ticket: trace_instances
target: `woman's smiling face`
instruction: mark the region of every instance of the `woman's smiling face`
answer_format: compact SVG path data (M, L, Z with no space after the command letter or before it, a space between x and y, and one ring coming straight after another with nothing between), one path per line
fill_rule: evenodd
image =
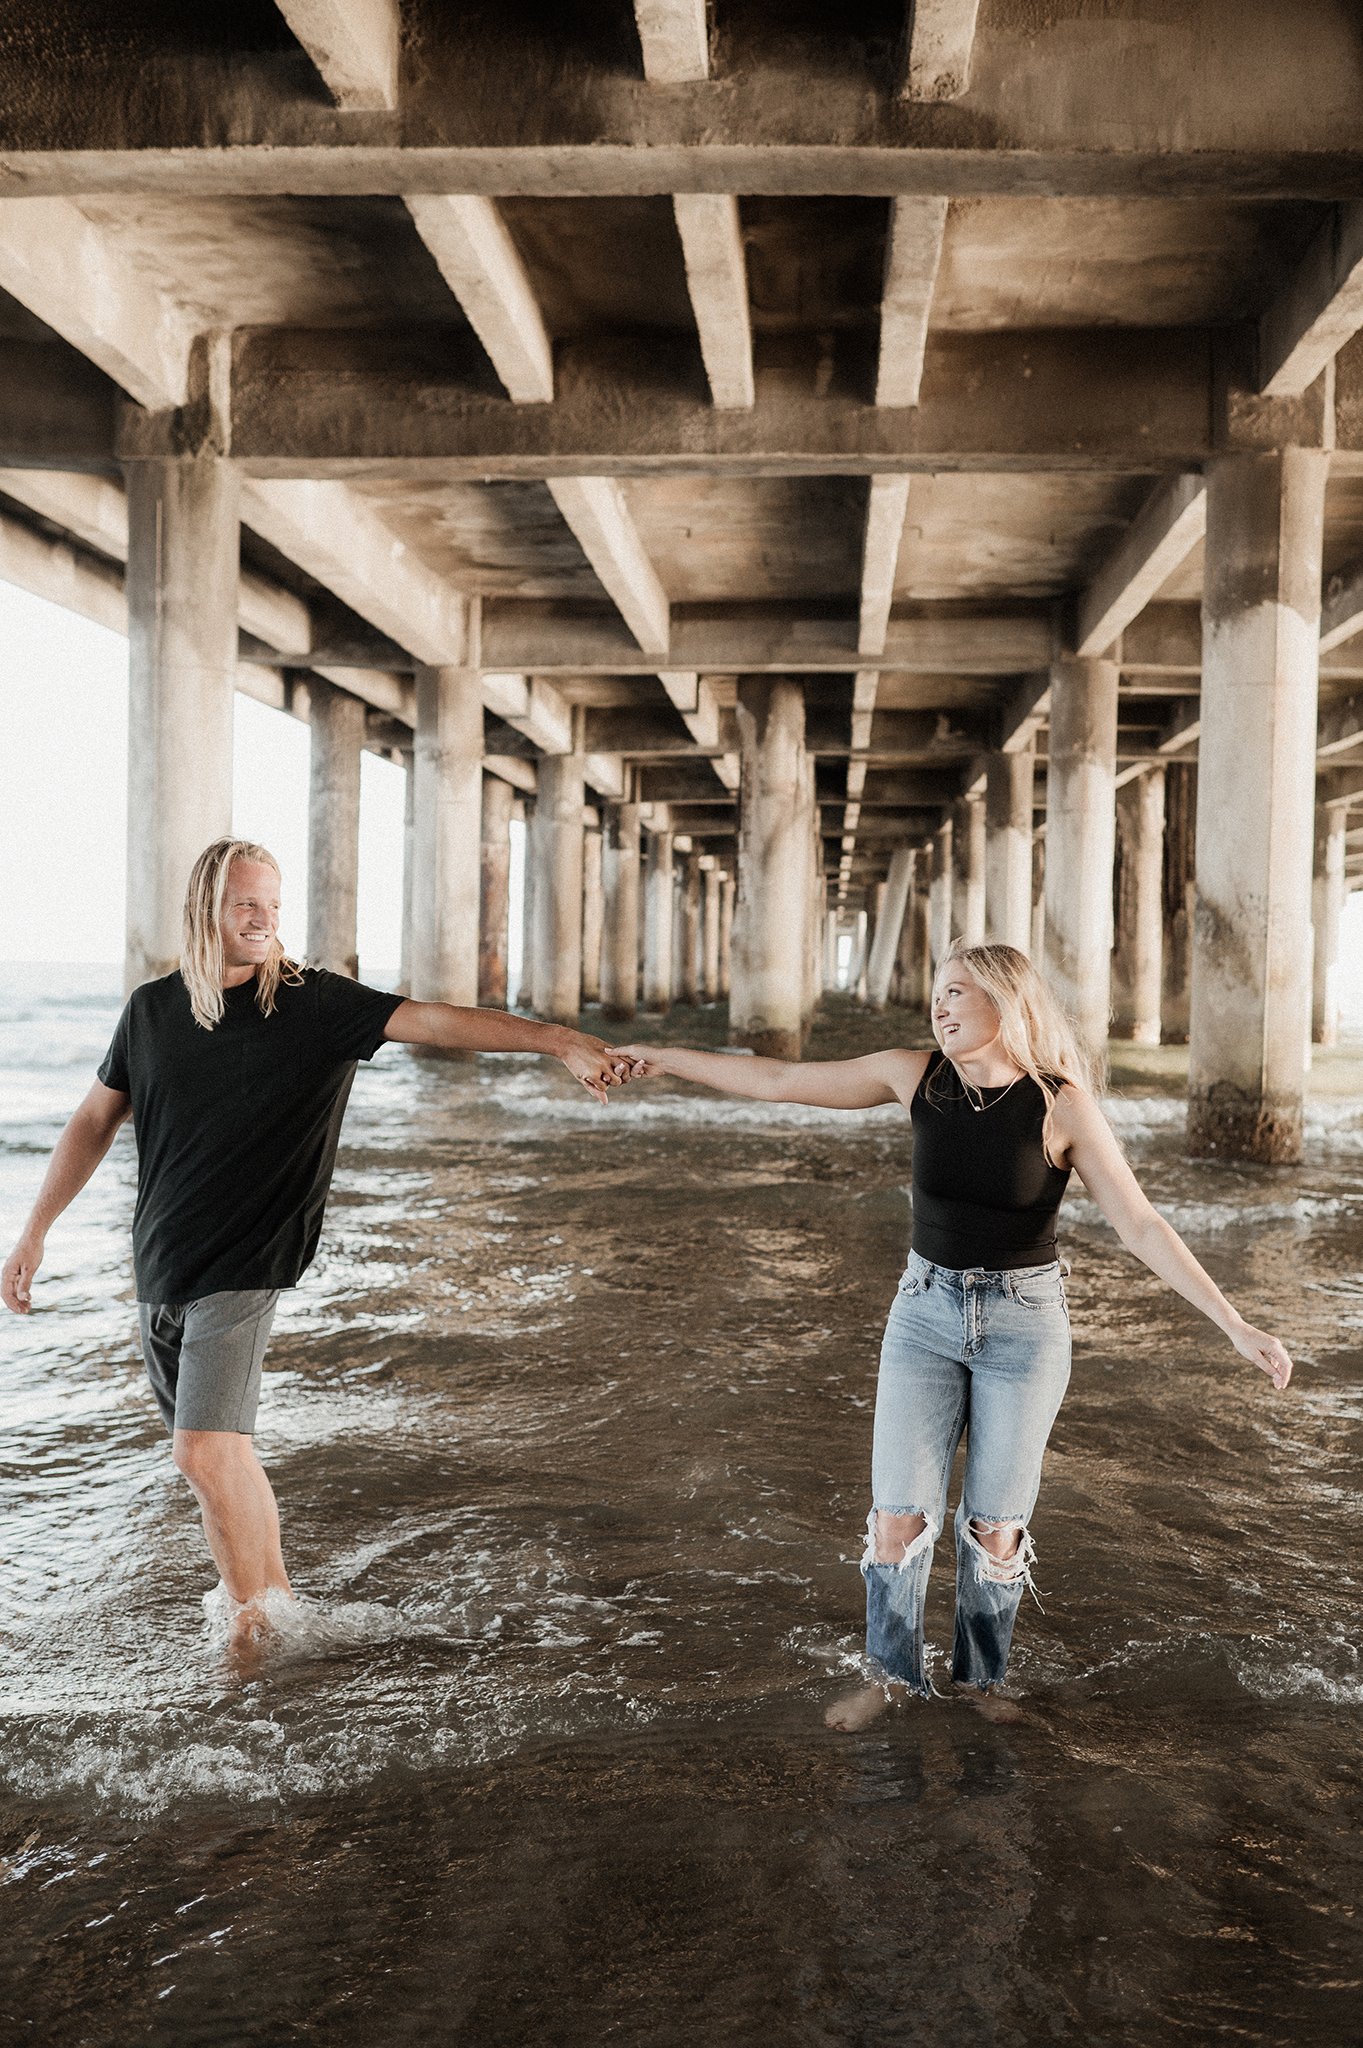
M1000 1017L992 1001L961 960L948 960L939 972L933 991L932 1018L934 1034L943 1051L952 1059L968 1058L989 1046L999 1033Z

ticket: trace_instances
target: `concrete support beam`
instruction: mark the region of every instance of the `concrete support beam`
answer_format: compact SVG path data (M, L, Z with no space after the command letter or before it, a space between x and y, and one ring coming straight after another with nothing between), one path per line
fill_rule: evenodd
M1190 1038L1188 1138L1193 1154L1290 1163L1300 1158L1306 1045L1311 994L1310 928L1323 508L1329 455L1319 449L1286 448L1278 452L1219 456L1209 467L1197 835L1197 902Z
M582 844L583 877L582 888L582 953L581 998L582 1005L599 1003L601 996L601 970L604 929L603 834L595 813L590 811L585 814Z
M365 706L360 700L320 680L309 686L310 742L307 950L311 965L356 978L358 974L357 933L361 759L365 737Z
M158 408L183 404L188 396L189 356L194 330L187 314L109 247L102 233L71 199L0 199L0 286L52 328L141 405Z
M908 509L910 478L902 475L872 477L869 483L866 521L863 539L857 650L861 656L879 656L884 653L893 597L895 575Z
M203 846L232 829L233 704L239 555L238 480L230 463L207 455L196 460L131 465L128 475L129 557L126 586L129 641L129 726L126 986L170 972L180 957L183 900L190 871Z
M671 702L680 714L693 741L711 755L711 765L722 786L731 791L737 791L740 773L737 755L733 753L716 754L713 750L720 745L720 707L714 688L709 679L693 671L669 671L659 671L659 678Z
M1165 769L1153 767L1126 785L1116 794L1116 889L1115 940L1112 955L1112 1036L1139 1044L1154 1045L1161 1043L1163 982Z
M564 519L640 647L647 653L666 655L670 637L669 604L664 589L648 557L618 482L606 476L548 478L548 487Z
M904 408L918 406L923 376L930 314L948 214L948 200L937 197L899 197L892 202L882 294L880 336L875 395L876 406Z
M581 1009L582 973L584 763L581 754L546 756L540 763L535 813L531 828L529 854L534 870L531 928L529 934L531 1006L540 1017L575 1025Z
M1028 953L1031 939L1032 857L1035 763L1034 746L1018 752L992 752L988 758L985 801L985 933L989 942L1007 944Z
M606 1017L614 1022L631 1019L637 1014L639 986L641 874L640 859L640 805L631 801L606 806L603 819L604 860L605 936L602 958L601 1000Z
M979 0L913 0L910 42L903 94L912 101L947 102L961 97L969 87L971 59Z
M673 869L674 854L672 830L664 828L651 830L647 836L644 890L644 941L643 1008L651 1014L666 1014L673 1002L674 902Z
M953 868L952 849L953 823L948 815L933 834L931 850L930 889L930 941L931 961L934 972L949 949L953 936Z
M635 0L635 16L641 47L645 77L651 84L676 85L706 79L709 69L707 8L706 0Z
M1326 654L1363 631L1363 562L1358 562L1332 578L1325 592L1322 608L1320 646L1322 654Z
M791 680L742 677L737 696L742 771L730 1023L732 1041L780 1058L799 1058L802 1041L809 894L812 888L806 791L805 709L802 685Z
M1344 903L1348 807L1317 807L1315 825L1312 916L1313 946L1312 1042L1328 1047L1338 1043L1340 1015L1340 921Z
M985 938L986 836L985 805L980 797L966 797L956 801L952 808L952 852L953 874L952 918L954 935L969 945L982 944Z
M409 195L405 202L418 232L477 335L510 398L519 403L548 403L554 398L553 347L522 260L495 202L473 194L445 195Z
M875 926L867 969L867 1001L873 1009L885 1009L889 999L891 979L900 950L906 910L914 874L916 856L912 849L898 846L892 855L884 894Z
M1206 517L1206 487L1200 474L1174 477L1157 486L1125 535L1079 599L1075 650L1081 658L1107 654L1124 630L1146 606L1204 536Z
M674 211L683 252L689 292L714 406L721 408L749 408L754 402L752 343L746 265L736 196L727 194L679 193L673 198Z
M418 1001L436 1000L463 1006L476 1005L478 999L483 777L483 712L478 674L467 668L425 666L417 671L413 791L411 995Z
M1363 325L1363 202L1352 200L1333 207L1295 271L1264 310L1258 326L1259 390L1263 395L1278 398L1300 397Z
M1048 757L1045 880L1046 974L1089 1048L1100 1053L1109 1036L1112 887L1115 823L1114 790L1119 669L1113 662L1079 659L1053 666Z
M397 0L276 0L282 14L315 65L339 109L349 112L391 110L397 107L400 34Z
M511 851L510 827L517 798L512 785L495 774L483 773L481 818L478 981L478 1002L481 1007L506 1008L508 1001L508 963Z

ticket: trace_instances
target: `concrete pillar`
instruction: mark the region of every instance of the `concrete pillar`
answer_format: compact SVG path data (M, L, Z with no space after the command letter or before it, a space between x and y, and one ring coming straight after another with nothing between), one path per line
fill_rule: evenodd
M1314 943L1312 1041L1327 1047L1337 1044L1339 1029L1339 958L1340 924L1345 895L1345 860L1348 807L1343 804L1316 808L1312 919Z
M1329 456L1316 448L1218 456L1208 465L1197 837L1197 889L1190 1035L1188 1140L1192 1154L1288 1163L1299 1160L1311 991L1311 893L1323 511Z
M811 1026L821 992L821 948L823 921L826 904L827 883L821 828L821 813L817 798L816 765L812 754L805 753L805 804L807 817L809 886L807 891L805 913L804 977L802 1013L802 1041Z
M404 784L403 874L398 993L409 997L411 992L415 804L414 799L415 777L413 748L403 748L402 753Z
M535 927L536 871L534 822L538 806L534 801L527 801L524 811L526 834L524 846L522 888L522 951L521 968L516 1000L517 1007L522 1010L532 1008L533 952L533 938Z
M1163 868L1165 769L1153 766L1117 791L1115 818L1115 940L1111 961L1113 1036L1147 1046L1161 1043L1163 924Z
M737 687L737 717L742 765L739 829L738 878L730 1028L731 1039L766 1054L797 1059L801 1051L811 879L803 686L798 681L776 677L741 677Z
M310 721L310 774L309 781L307 954L311 965L358 978L357 919L361 758L365 733L365 703L319 678L309 685Z
M538 768L537 799L528 852L534 867L533 922L528 938L531 963L530 984L531 1006L539 1016L555 1022L577 1024L582 998L584 757L580 754L542 756Z
M412 997L469 1006L477 1004L481 862L483 718L480 679L475 669L421 666L416 673L416 730L414 787Z
M870 919L868 910L864 906L854 914L852 945L849 961L848 992L859 1000L865 1000L867 989L866 977L869 958L869 931Z
M1165 824L1163 850L1162 1042L1186 1044L1190 1030L1192 939L1195 910L1195 867L1197 775L1196 763L1170 763L1165 770Z
M914 873L915 857L911 849L899 847L893 853L877 920L867 972L868 1000L872 1008L883 1009L888 1002L891 978L899 953L909 892Z
M985 802L985 933L990 942L1007 944L1028 953L1031 945L1033 804L1035 747L1031 744L1017 752L995 752L989 756Z
M952 806L952 856L953 878L952 907L954 934L970 945L983 943L985 933L985 883L986 823L984 799L965 797Z
M645 1011L662 1015L670 1008L673 997L673 834L669 830L650 832L647 842L644 888L644 957L643 1000Z
M1046 845L1044 832L1034 830L1032 845L1032 895L1031 958L1038 966L1045 961L1045 883Z
M640 810L636 801L608 805L603 818L603 872L605 928L602 962L601 998L606 1017L621 1022L637 1015L639 978L640 862Z
M717 865L702 871L702 970L701 981L704 1000L708 1003L718 1001L720 991L720 912L722 873Z
M911 929L911 948L908 976L904 999L910 1007L928 1011L931 1005L933 970L931 942L931 900L927 880L916 872L915 884L911 896L908 922ZM922 870L926 859L920 855L916 870Z
M694 850L687 855L683 871L680 905L680 950L679 971L680 1001L691 1006L697 1006L701 999L701 873L698 853Z
M735 893L735 878L727 869L721 876L722 886L720 904L720 1000L728 1001L731 990L732 962L732 939Z
M835 990L837 983L837 961L838 921L836 909L828 909L825 913L823 955L823 984L825 991Z
M478 1003L485 1007L506 1008L508 997L508 936L510 901L510 829L515 793L510 785L493 775L484 775L481 822L481 882L480 899Z
M949 948L953 935L952 820L947 816L933 835L931 859L930 906L931 957L934 970Z
M1109 1025L1118 667L1108 660L1075 660L1055 664L1051 672L1045 884L1045 959L1047 979L1088 1045L1098 1053L1107 1043Z
M125 982L128 988L173 970L181 952L183 906L190 869L205 846L232 830L233 712L239 568L239 482L234 465L218 456L190 460L128 464L128 531L129 731Z
M583 1005L599 1003L601 998L604 921L603 834L599 825L584 825L583 842L581 1001Z

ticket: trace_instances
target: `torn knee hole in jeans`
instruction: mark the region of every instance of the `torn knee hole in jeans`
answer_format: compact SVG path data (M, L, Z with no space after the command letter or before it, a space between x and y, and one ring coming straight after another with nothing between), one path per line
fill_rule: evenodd
M1027 1525L1015 1519L971 1517L965 1525L965 1534L974 1556L975 1576L978 1584L1023 1585L1040 1605L1031 1570L1036 1557L1035 1545ZM1015 1539L1005 1555L998 1554L983 1539L990 1536L1001 1537L1011 1536Z
M873 1507L867 1517L865 1550L861 1561L863 1569L872 1565L887 1565L903 1569L931 1545L934 1539L930 1518L925 1511L909 1506L890 1508ZM918 1524L917 1528L893 1528L895 1524Z

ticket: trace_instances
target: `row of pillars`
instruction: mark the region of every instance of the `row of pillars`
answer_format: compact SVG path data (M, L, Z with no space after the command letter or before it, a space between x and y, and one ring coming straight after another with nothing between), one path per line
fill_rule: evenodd
M1329 937L1342 890L1342 827L1315 828L1316 714L1325 452L1295 447L1220 456L1209 464L1189 1042L1189 1133L1193 1151L1270 1160L1299 1157L1316 925L1316 1009L1330 1011ZM1107 1039L1113 996L1114 870L1121 937L1116 995L1134 1034L1151 1035L1169 976L1155 961L1180 906L1154 913L1162 790L1155 772L1116 795L1117 649L1109 659L1060 662L1051 673L1044 857L1039 890L1027 750L990 761L985 798L964 803L938 836L924 898L896 929L928 935L922 959L936 958L953 934L1002 936L1043 954L1049 978L1091 1042ZM239 539L236 471L221 457L129 465L130 758L129 975L135 981L166 970L178 954L183 880L200 846L229 827ZM797 1056L822 982L826 905L813 770L797 678L741 678L737 708L742 773L737 871L727 956L732 1037L759 1050ZM410 828L410 980L413 994L475 1002L496 866L482 851L498 829L484 788L481 689L475 669L429 668L419 671ZM625 1017L638 990L654 1009L710 945L663 939L668 920L723 921L723 883L694 910L686 890L677 909L666 833L641 848L637 805L608 806L602 844L601 997ZM583 995L584 761L574 753L541 760L531 835L530 994L545 1016L575 1016ZM314 698L313 949L354 969L352 815L357 821L359 705L319 687ZM900 937L871 961L878 981L906 969ZM916 890L902 863L893 883L906 909Z

